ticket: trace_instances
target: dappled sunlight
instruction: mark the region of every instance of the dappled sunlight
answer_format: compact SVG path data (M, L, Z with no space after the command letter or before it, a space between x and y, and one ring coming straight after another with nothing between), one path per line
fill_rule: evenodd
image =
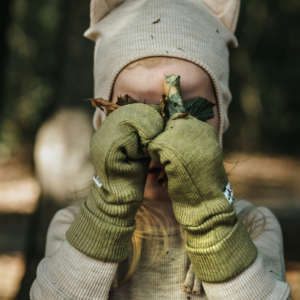
M293 300L299 300L300 298L300 263L298 262L289 262L287 265L286 281L290 284L291 288L291 295Z
M15 159L10 160L1 162L0 165L0 213L5 214L11 213L30 214L34 212L37 206L41 191L40 185L33 175L32 170L28 163L26 164Z
M227 170L233 178L241 177L241 179L248 179L252 177L261 180L270 181L268 180L285 183L289 183L298 187L299 187L300 179L298 175L300 170L300 161L295 158L283 156L274 156L258 154L257 155L242 153L232 153L225 158L225 165L227 166Z
M3 300L7 300L14 299L18 292L20 284L25 272L25 259L23 254L19 252L7 254L0 254L0 299Z
M36 179L32 177L22 179L9 181L10 182L0 182L0 209L1 213L11 213L30 214L34 212L37 206L38 201L41 191L40 187Z
M10 300L14 299L18 292L26 269L26 263L25 252L27 240L29 224L33 214L36 210L41 192L40 186L33 174L32 168L29 163L13 158L15 159L0 159L0 218L1 222L0 241L1 248L0 257L0 300Z
M299 159L285 156L253 155L242 153L232 153L225 158L225 167L237 197L247 199L259 205L264 205L270 208L278 208L296 207L300 208L300 163Z

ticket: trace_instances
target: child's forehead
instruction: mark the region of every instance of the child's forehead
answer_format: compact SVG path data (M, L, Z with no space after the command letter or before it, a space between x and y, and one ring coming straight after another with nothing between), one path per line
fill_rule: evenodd
M161 93L163 86L164 75L175 74L180 75L180 79L182 92L192 90L200 86L204 87L212 85L209 75L200 66L188 61L180 59L171 59L168 63L164 62L150 66L146 64L135 64L134 67L124 68L119 74L115 82L114 88L120 90L130 90L138 92L151 92L152 90Z

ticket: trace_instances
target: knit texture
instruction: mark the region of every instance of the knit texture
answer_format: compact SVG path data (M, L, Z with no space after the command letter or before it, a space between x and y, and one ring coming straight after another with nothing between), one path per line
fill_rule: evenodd
M223 192L228 180L223 166L222 153L215 131L213 127L191 116L178 119L179 114L174 114L167 123L165 131L155 138L149 145L149 152L153 160L159 161L164 165L168 180L168 189L173 205L174 215L186 233L186 249L194 267L195 273L201 280L208 282L222 282L234 277L243 271L255 260L257 253L256 249L247 232L237 217L232 205L226 199Z
M84 35L93 39L97 36L94 57L94 96L106 99L111 99L114 81L121 70L130 63L142 58L154 56L166 56L185 59L198 65L208 72L213 82L217 98L220 123L219 134L220 142L223 133L229 125L227 112L231 99L231 94L229 88L229 46L237 46L237 41L233 33L228 30L217 18L212 15L202 1L188 0L126 0L97 23L91 26Z
M64 234L61 238L61 246L56 254L52 256L44 258L37 268L37 279L33 284L31 288L30 295L30 300L43 300L90 299L108 299L109 293L118 265L115 263L105 263L91 258L85 255L74 248L65 240Z
M37 271L37 276L31 288L30 295L31 300L99 299L104 300L151 300L155 299L174 300L208 300L251 300L255 299L272 300L287 300L290 292L289 286L284 280L285 271L282 238L280 227L275 217L267 208L255 207L246 201L235 201L235 210L242 213L252 208L250 217L254 221L259 221L263 215L267 220L265 229L254 241L259 253L257 258L252 265L234 279L220 283L209 283L203 282L203 287L201 295L186 294L182 289L183 283L192 291L199 291L200 284L190 266L187 271L187 264L185 251L179 236L171 236L167 253L158 258L159 262L153 266L145 267L153 248L158 241L150 240L144 244L142 252L142 260L132 278L125 284L117 288L113 288L113 280L121 270L117 263L109 263L93 259L74 249L65 239L65 231L61 229L69 227L74 217L73 207L69 207L59 211L52 220L47 236L46 253L51 254L46 256L39 264ZM113 289L110 294L109 289Z
M94 182L86 201L82 205L80 214L77 216L67 232L67 239L77 249L87 255L105 261L117 262L124 260L128 255L128 246L135 227L135 215L143 200L144 188L148 167L150 161L145 149L150 141L164 129L164 122L158 111L151 106L139 103L124 106L110 114L101 127L92 137L91 148L92 161L103 187L99 188Z

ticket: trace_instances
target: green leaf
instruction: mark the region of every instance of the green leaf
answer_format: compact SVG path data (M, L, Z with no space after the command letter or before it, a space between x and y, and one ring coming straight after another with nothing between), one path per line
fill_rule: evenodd
M199 97L183 102L185 109L185 111L189 113L196 118L202 121L205 121L210 119L214 117L214 115L213 108L215 104L202 97Z

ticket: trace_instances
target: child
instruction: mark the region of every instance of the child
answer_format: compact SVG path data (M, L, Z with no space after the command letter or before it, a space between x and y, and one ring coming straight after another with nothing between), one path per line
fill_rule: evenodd
M237 24L239 1L195 0L139 0L109 1L91 0L91 26L85 35L96 41L94 70L95 84L95 97L117 102L119 98L127 95L139 102L118 108L107 117L107 109L97 109L93 119L96 130L91 142L91 156L97 175L86 199L82 202L81 207L73 206L58 212L49 227L45 258L40 262L37 272L37 277L31 288L31 299L272 299L289 299L289 287L285 280L281 230L276 218L268 209L254 206L247 202L234 200L223 166L221 146L223 133L228 127L227 110L231 97L228 85L229 69L228 65L229 47L238 45L233 33ZM159 104L163 94L187 102L199 97L214 104L212 117L205 122L180 110L165 117ZM170 85L169 78L179 78L174 75L180 75L180 87ZM249 220L261 226L250 230ZM166 175L168 184L161 184L162 173Z

